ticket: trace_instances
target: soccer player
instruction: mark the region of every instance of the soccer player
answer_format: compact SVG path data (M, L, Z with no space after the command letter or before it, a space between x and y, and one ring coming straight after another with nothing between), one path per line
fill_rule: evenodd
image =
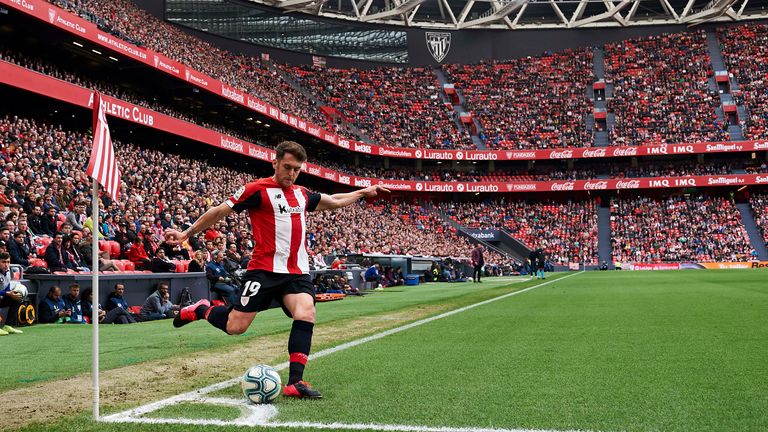
M305 149L297 142L283 141L276 149L276 158L272 163L275 175L251 182L242 187L223 203L206 211L194 224L183 232L170 229L166 231L166 239L171 245L180 244L192 236L205 230L233 212L248 210L255 244L244 278L243 288L239 295L239 301L233 305L212 307L206 299L184 308L174 320L174 327L180 327L193 321L205 319L214 326L229 334L243 334L258 313L269 308L274 299L279 303L288 317L293 319L288 345L290 360L288 381L282 392L285 396L301 398L322 398L321 394L303 381L303 374L310 350L315 319L314 288L309 273L308 253L305 245L306 231L305 212L331 210L351 205L362 198L370 198L388 190L380 186L374 186L348 193L330 195L314 193L294 184L307 157Z

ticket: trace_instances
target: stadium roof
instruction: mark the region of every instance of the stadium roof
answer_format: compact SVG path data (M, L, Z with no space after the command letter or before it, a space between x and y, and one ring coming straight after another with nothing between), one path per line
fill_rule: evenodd
M280 8L286 11L303 13L331 18L368 23L451 30L472 29L488 29L597 28L654 25L695 25L711 22L727 22L768 18L768 0L248 0L255 3Z

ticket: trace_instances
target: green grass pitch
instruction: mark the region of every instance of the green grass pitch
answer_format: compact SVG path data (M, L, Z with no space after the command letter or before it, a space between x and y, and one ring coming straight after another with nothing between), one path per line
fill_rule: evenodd
M722 271L638 272L587 272L309 362L307 379L325 393L322 401L278 401L276 422L360 423L393 424L432 427L465 427L613 431L768 431L768 270ZM320 306L320 322L414 307L421 303L449 303L457 307L514 290L492 285L457 284L414 288ZM53 423L30 426L23 430L181 431L242 429L229 426L149 425L95 425L83 414ZM171 417L229 419L233 416L231 407L189 405L181 410L178 405L151 414L156 417ZM287 319L267 316L255 335L287 331ZM196 345L194 337L184 333L189 353L210 348ZM239 388L228 388L211 396L240 397ZM233 343L210 335L208 345ZM166 333L164 328L141 325L149 332ZM41 326L39 337L54 337ZM138 353L147 359L155 354Z

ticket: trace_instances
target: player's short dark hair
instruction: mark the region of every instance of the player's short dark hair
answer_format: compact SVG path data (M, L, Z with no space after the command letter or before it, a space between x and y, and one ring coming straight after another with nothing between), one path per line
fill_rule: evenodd
M293 155L299 162L305 162L307 159L307 155L305 150L303 146L296 142L292 141L283 141L277 146L276 151L276 159L279 160L283 159L286 153Z
M0 252L0 260L10 260L10 254L7 252Z

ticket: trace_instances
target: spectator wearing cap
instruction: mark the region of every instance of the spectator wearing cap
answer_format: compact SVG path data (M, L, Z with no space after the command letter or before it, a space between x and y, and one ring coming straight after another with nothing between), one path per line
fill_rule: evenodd
M232 284L232 280L226 270L224 265L225 253L215 250L213 253L213 260L206 265L206 276L211 284L211 290L218 293L231 305L237 303L237 298L238 288Z

